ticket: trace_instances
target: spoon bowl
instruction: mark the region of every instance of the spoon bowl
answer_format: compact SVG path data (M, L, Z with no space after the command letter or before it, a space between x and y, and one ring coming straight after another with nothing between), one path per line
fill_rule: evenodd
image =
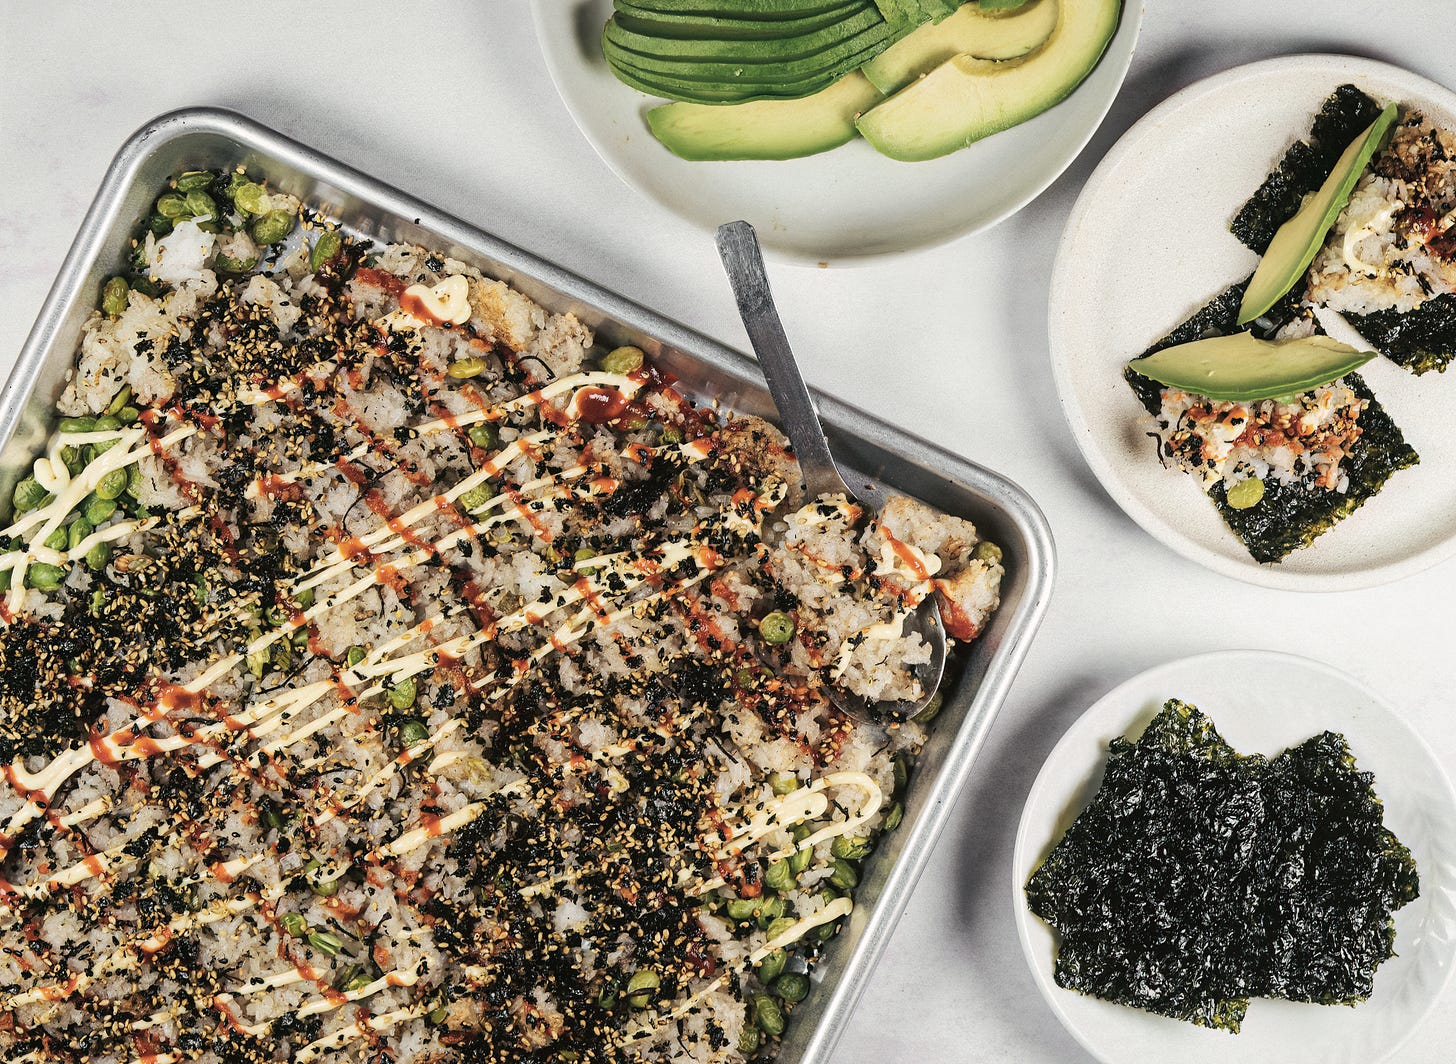
M833 458L811 396L794 357L775 307L754 227L744 220L722 225L717 232L717 246L737 302L738 309L779 414L782 426L793 447L810 497L841 494L878 514L888 500L879 490L867 485L856 491L850 488ZM830 687L832 701L846 714L859 720L877 722L909 719L924 710L938 690L943 674L947 649L945 629L933 589L904 617L901 637L918 633L931 650L930 660L915 669L922 693L918 701L873 702L837 686Z

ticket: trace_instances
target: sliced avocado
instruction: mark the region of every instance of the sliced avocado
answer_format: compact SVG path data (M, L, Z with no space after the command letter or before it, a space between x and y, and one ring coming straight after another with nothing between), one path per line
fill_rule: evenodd
M1398 113L1397 105L1393 103L1386 106L1372 123L1349 144L1320 188L1306 200L1297 213L1278 229L1263 256L1245 292L1237 320L1241 326L1261 316L1298 282L1313 261L1329 230L1345 206L1356 184L1375 153L1383 146Z
M978 6L985 12L1009 12L1026 5L1030 0L979 0Z
M959 54L864 114L856 125L878 151L896 160L915 161L939 157L1040 114L1068 96L1095 67L1117 28L1121 0L1061 0L1057 25L1041 48L1023 59L994 63Z
M622 62L641 73L653 73L688 81L710 82L729 87L740 83L773 84L790 83L814 77L827 76L834 78L860 64L852 61L868 51L876 52L895 37L892 28L876 15L873 23L862 27L850 37L834 41L793 58L774 58L771 47L764 47L765 58L759 60L694 58L645 53L620 43L621 32L608 22L603 38L603 51L609 63Z
M840 146L857 135L853 120L883 97L858 71L852 71L826 89L802 99L759 101L725 106L678 102L650 109L646 117L653 134L676 155L689 160L767 159L780 160L810 155Z
M626 29L651 36L703 40L752 40L799 36L850 18L873 6L866 0L854 0L826 12L789 19L730 18L693 14L657 13L621 1L616 6L613 19Z
M832 61L832 49L868 31L878 31L882 36L888 27L874 6L866 6L860 12L806 33L747 40L697 39L650 35L632 30L617 15L608 21L603 36L615 46L647 58L674 63L697 63L770 64L783 69L783 80L789 80L796 71L798 62L825 56L825 63Z
M866 63L862 69L867 78L886 95L892 94L956 55L965 54L988 60L1007 60L1027 55L1047 41L1057 24L1059 0L1033 0L1011 14L986 15L978 4L966 4L943 22L923 25Z
M824 12L843 5L844 0L632 0L633 6L665 14L701 14L719 17L772 20L795 18Z
M1262 341L1246 331L1168 347L1127 364L1129 369L1160 384L1214 400L1250 402L1296 395L1343 377L1377 356L1372 352L1362 352L1322 335L1282 341Z

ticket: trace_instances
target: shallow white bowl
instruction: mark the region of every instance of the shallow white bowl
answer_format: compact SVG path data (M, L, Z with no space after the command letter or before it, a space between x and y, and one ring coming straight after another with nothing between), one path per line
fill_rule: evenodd
M1380 358L1360 371L1421 458L1420 466L1396 473L1375 498L1304 549L1271 566L1253 561L1191 476L1161 467L1149 438L1146 413L1122 378L1122 366L1220 292L1251 274L1259 258L1226 230L1232 217L1293 141L1307 135L1313 114L1333 88L1348 81L1380 99L1418 106L1449 127L1456 127L1456 93L1387 63L1347 56L1309 55L1263 61L1224 72L1175 94L1133 126L1103 159L1072 210L1054 266L1049 307L1049 340L1059 397L1077 443L1107 492L1144 529L1179 553L1214 570L1259 585L1306 590L1341 590L1387 582L1415 572L1456 554L1456 380L1434 373L1419 378Z
M1013 856L1012 904L1021 944L1041 993L1068 1031L1095 1057L1106 1064L1272 1064L1376 1064L1391 1057L1440 998L1450 977L1456 931L1456 796L1438 761L1422 739L1375 693L1335 668L1295 656L1262 651L1227 651L1181 659L1142 673L1105 695L1068 730L1044 763L1024 807ZM1120 735L1136 737L1170 697L1194 704L1210 716L1226 740L1240 752L1273 755L1327 729L1345 735L1362 771L1373 771L1387 826L1413 851L1420 877L1420 897L1395 914L1397 956L1378 968L1372 998L1353 1009L1261 999L1252 1000L1240 1034L1230 1035L1107 1002L1058 987L1054 981L1055 935L1027 906L1023 886L1100 785L1109 741Z
M729 220L745 219L755 224L766 255L778 261L809 265L842 266L943 243L985 229L1010 216L1046 189L1082 150L1106 114L1126 75L1142 19L1141 0L1125 0L1120 26L1100 64L1069 99L1032 120L944 158L920 163L901 163L882 157L861 139L809 158L781 161L686 162L673 155L650 135L644 112L662 102L617 82L602 58L599 37L612 8L611 0L533 0L534 19L547 66L573 118L602 159L625 183L706 232Z

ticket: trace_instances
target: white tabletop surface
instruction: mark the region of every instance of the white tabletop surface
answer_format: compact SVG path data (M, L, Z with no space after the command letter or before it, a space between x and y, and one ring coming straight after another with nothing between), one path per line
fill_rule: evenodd
M1098 159L1131 123L1174 90L1229 66L1293 51L1351 51L1395 63L1456 86L1449 0L1217 0L1151 0L1131 74L1105 125L1066 174L1032 206L991 232L933 251L848 271L770 267L786 326L812 383L1009 475L1045 508L1058 543L1059 575L1051 611L936 853L834 1058L841 1064L917 1061L1076 1062L1088 1059L1040 1000L1020 954L1008 908L1011 849L1021 806L1038 767L1062 731L1097 697L1133 673L1173 657L1232 646L1296 652L1339 665L1385 694L1456 773L1456 690L1450 658L1456 623L1456 563L1387 588L1311 597L1250 587L1187 563L1142 532L1105 496L1078 454L1057 405L1046 353L1046 298L1053 253L1071 202ZM0 370L7 373L114 150L144 120L182 105L231 106L688 324L740 346L745 345L712 244L617 181L579 135L541 63L526 7L520 0L408 4L395 0L324 3L71 3L7 0L0 49ZM1450 1060L1456 1005L1451 994L1396 1059L1408 1064Z

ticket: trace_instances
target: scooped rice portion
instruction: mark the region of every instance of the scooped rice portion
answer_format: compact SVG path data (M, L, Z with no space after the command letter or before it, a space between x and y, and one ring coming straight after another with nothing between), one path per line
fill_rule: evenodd
M0 533L0 759L8 785L0 793L0 1057L14 1064L299 1061L736 1061L771 1058L844 916L879 833L894 829L929 716L880 726L844 718L828 698L835 684L874 698L916 698L924 645L889 634L899 613L935 593L957 641L975 639L997 606L1002 557L970 523L897 498L876 523L845 498L801 499L793 455L773 425L695 403L635 348L597 349L590 329L462 263L420 247L358 245L247 173L187 172L163 192L136 248L133 274L108 281L59 406L65 418L15 490L13 523Z
M1382 310L1411 311L1434 296L1456 292L1456 150L1456 134L1436 126L1419 111L1405 111L1388 145L1379 153L1357 185L1310 270L1307 300L1332 310L1363 315Z

